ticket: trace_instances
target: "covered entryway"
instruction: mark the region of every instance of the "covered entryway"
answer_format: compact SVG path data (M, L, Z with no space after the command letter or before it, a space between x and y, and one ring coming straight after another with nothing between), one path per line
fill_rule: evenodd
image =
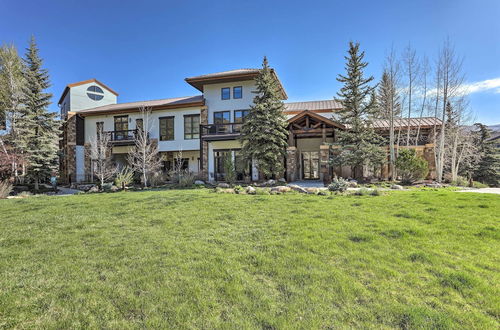
M287 154L286 170L287 172L287 181L306 180L328 180L330 176L331 168L329 164L330 146L336 139L336 131L345 129L344 126L322 115L308 110L305 110L288 120L288 128L289 132ZM331 116L331 112L327 115Z

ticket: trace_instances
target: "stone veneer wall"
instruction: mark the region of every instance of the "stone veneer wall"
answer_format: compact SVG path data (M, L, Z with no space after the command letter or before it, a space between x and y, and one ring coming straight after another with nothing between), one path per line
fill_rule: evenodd
M287 149L286 156L286 165L287 181L289 182L293 181L298 180L297 171L298 167L297 166L297 148L293 146L289 146Z
M62 158L60 164L60 179L63 183L76 182L76 114L70 112L66 121L62 127L62 138L60 146L62 153Z
M200 131L201 150L202 154L201 160L200 165L201 163L201 167L199 170L199 176L204 180L208 180L208 143L206 142L201 141L201 134L202 132ZM200 112L200 125L207 125L208 123L208 111L207 107L203 107Z

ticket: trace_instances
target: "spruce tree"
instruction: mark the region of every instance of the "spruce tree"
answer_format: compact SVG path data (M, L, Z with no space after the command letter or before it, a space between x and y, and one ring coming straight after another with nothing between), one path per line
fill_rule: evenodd
M344 84L340 91L337 94L343 107L339 114L339 121L346 126L348 130L339 132L337 142L342 146L342 151L333 157L332 162L335 165L350 165L355 178L362 178L361 170L363 166L370 166L374 167L379 166L384 162L385 154L380 147L381 139L373 130L372 120L377 112L377 105L375 95L375 86L370 86L370 82L375 78L371 76L365 79L363 70L367 67L368 63L363 61L364 56L364 52L359 50L359 43L350 42L349 47L348 54L345 58L347 62L345 67L346 71L346 76L339 74L338 81Z
M286 119L283 113L284 108L284 104L281 99L279 87L266 58L264 56L262 67L259 74L256 78L256 95L253 101L254 103L250 108L249 114L245 118L241 131L242 155L248 161L256 161L258 169L263 173L266 178L276 178L284 173L284 159L286 151L288 133L286 129Z
M488 140L491 134L489 129L483 124L478 123L474 125L479 129L476 133L476 143L480 157L474 168L473 175L474 180L494 186L500 186L500 160L499 156L496 152L496 149L493 143Z
M53 170L57 169L58 157L58 142L59 124L56 118L56 113L50 112L47 109L51 102L52 94L44 92L50 85L48 71L42 67L42 60L39 56L39 52L34 37L32 37L24 59L26 67L24 73L26 82L24 94L25 98L24 102L25 106L24 112L19 123L19 130L23 137L25 150L28 162L28 174L33 180L35 184L35 190L38 190L39 182L47 178Z

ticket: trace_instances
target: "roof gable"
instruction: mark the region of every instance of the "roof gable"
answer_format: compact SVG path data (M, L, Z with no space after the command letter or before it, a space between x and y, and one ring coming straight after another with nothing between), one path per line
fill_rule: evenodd
M102 87L110 92L115 95L118 96L119 94L115 91L103 83L94 78L92 79L86 80L69 84L66 86L57 104L61 104L68 91L72 88L75 87L90 83L94 83Z

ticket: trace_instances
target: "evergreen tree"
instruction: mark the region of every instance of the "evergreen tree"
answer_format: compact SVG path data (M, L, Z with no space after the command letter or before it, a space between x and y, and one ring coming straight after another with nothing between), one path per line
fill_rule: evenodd
M275 178L284 173L284 160L287 144L287 139L288 133L286 129L286 119L283 113L284 105L281 99L279 87L266 58L264 56L262 68L259 75L256 78L256 95L254 99L254 104L250 107L250 111L243 123L241 130L242 155L248 161L256 161L259 170L268 178L273 177Z
M49 112L47 108L50 104L52 94L44 92L50 85L48 71L42 67L42 59L39 57L38 50L34 37L32 37L24 59L26 67L24 74L26 82L24 93L25 98L24 102L25 106L24 112L19 121L19 131L23 138L23 149L25 150L28 162L28 174L33 180L35 184L35 190L38 190L38 186L40 181L45 179L51 172L57 168L58 158L58 142L59 124L56 118L56 113Z
M474 125L478 128L476 142L479 149L478 151L480 155L479 161L477 163L474 167L473 176L474 180L494 186L500 186L500 158L493 143L488 141L490 137L490 130L483 124L478 123Z
M354 176L358 178L362 177L361 169L364 165L375 167L381 165L386 155L380 147L381 139L373 130L372 119L376 114L377 108L375 93L375 87L368 85L374 79L372 76L365 79L363 71L369 63L363 62L364 52L360 52L359 47L359 43L350 42L348 54L350 54L344 58L348 61L345 67L346 71L346 75L338 75L340 76L336 79L344 85L338 93L339 100L342 104L343 108L340 112L340 122L349 129L339 132L338 137L338 143L342 146L342 151L331 160L336 165L350 165Z

